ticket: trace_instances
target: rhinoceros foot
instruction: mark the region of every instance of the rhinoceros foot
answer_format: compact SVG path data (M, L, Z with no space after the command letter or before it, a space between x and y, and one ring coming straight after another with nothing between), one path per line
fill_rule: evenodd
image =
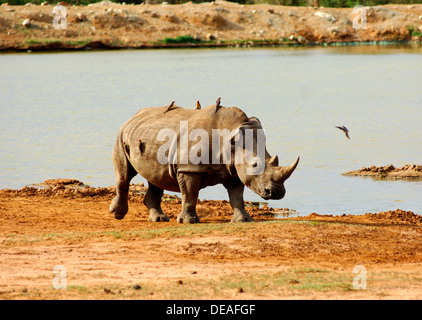
M170 220L168 216L166 214L162 213L155 212L151 212L148 219L149 222L168 222Z
M196 223L200 223L200 221L199 217L195 214L186 214L181 213L177 218L177 222L180 223L192 223L190 224Z
M246 212L242 213L244 214L239 213L235 213L232 219L231 218L231 222L254 222L254 219Z
M125 201L123 200L122 202L122 197L116 196L112 201L110 205L110 211L114 216L116 219L120 220L124 218L128 210L128 207L127 200Z

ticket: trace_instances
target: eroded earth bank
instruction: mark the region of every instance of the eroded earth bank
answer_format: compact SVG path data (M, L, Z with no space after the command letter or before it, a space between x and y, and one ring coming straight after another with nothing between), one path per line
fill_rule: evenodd
M53 5L0 6L0 49L9 51L108 48L151 48L179 46L237 46L307 44L318 44L338 42L413 41L420 44L422 33L422 5L392 5L368 7L365 12L366 22L356 18L360 11L353 12L353 8L292 7L275 5L245 5L224 1L201 3L188 3L177 5L158 4L124 5L104 1L86 6L66 6L66 25L64 29L54 29L53 21L59 12L53 14ZM56 18L57 23L61 25L62 21Z

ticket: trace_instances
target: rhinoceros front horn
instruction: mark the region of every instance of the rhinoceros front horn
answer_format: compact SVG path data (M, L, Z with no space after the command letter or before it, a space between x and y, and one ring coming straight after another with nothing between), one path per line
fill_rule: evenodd
M299 162L300 157L298 156L296 160L289 166L285 167L279 167L276 172L274 179L276 181L282 183L290 177L293 172L296 168Z

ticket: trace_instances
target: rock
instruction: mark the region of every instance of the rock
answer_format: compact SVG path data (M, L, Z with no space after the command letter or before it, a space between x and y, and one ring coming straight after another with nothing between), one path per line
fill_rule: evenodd
M375 7L375 9L374 9L377 15L379 15L386 19L388 18L392 18L396 16L397 14L397 12L384 7Z
M25 28L29 28L31 25L30 19L25 19L22 24Z
M297 41L302 44L304 44L308 43L308 40L304 37L300 35L298 36L297 37Z
M112 5L113 3L113 2L106 0L104 1L102 1L97 4L101 5ZM94 3L93 5L95 5Z
M206 35L206 39L209 40L216 40L217 39L216 36L213 35L209 33Z
M199 42L203 40L202 39L199 35L196 34L193 36L194 40Z
M366 168L365 167L359 170L351 171L343 174L343 175L354 176L371 176L377 178L387 179L390 178L395 180L404 179L422 179L422 165L412 164L405 165L401 168L397 168L391 164L385 166L377 167L373 165L373 166Z
M105 288L103 289L104 293L109 294L114 294L114 293L111 289Z
M84 14L80 12L78 12L77 15L77 20L81 22L86 20L86 18L85 14Z
M315 13L315 16L317 16L325 19L331 22L336 22L337 20L334 16L328 13L319 11Z

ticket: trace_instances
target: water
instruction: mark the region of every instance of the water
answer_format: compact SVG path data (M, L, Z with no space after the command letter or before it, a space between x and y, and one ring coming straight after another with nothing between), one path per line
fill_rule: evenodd
M343 172L359 169L364 166L393 164L399 166L409 163L422 164L422 47L361 46L349 47L253 49L209 49L114 51L40 54L0 54L0 188L16 188L54 178L76 178L94 187L114 185L114 172L111 159L112 149L119 127L142 107L167 105L174 99L178 105L193 108L198 98L203 106L212 105L219 96L224 106L239 106L250 116L258 116L267 132L267 148L271 154L277 154L282 165L288 165L300 154L301 160L298 168L285 184L287 192L285 199L269 202L269 206L296 209L302 216L313 212L329 214L359 214L400 208L422 214L421 181L376 181L369 178L341 176ZM222 185L201 190L199 198L216 199L229 199ZM350 131L351 141L346 138L336 125L346 125ZM264 201L248 189L245 193L246 200ZM138 176L133 182L146 182Z

